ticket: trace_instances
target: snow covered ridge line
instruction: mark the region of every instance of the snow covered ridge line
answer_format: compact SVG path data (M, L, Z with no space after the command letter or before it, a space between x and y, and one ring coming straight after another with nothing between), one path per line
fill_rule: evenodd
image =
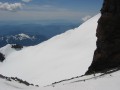
M1 48L0 49L0 62L3 62L7 57L7 56L13 52L21 50L25 47L22 46L17 44L9 44Z
M16 77L7 77L0 74L0 78L3 79L7 80L8 81L15 81L19 83L23 84L27 86L33 86L38 87L40 86L36 85L30 83L26 81L23 81L23 80Z
M57 82L55 82L49 85L44 86L47 87L51 86L54 87L55 85L63 83L63 85L69 84L72 83L83 82L93 79L97 79L107 75L110 75L111 77L111 74L116 72L119 71L120 71L120 67L115 67L117 68L114 68L110 70L105 70L101 73L95 73L88 75L84 75L73 77L69 79L65 79Z

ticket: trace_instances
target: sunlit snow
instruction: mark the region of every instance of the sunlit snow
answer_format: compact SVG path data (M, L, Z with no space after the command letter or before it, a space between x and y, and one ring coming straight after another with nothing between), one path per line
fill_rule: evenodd
M60 35L58 35L54 37L49 40L42 43L38 45L29 47L17 52L14 52L8 55L6 59L0 66L0 73L7 76L18 77L22 79L32 83L37 84L40 86L44 86L54 82L57 81L69 78L80 75L83 75L87 70L92 61L94 51L96 48L96 38L95 33L96 35L97 22L100 16L100 14L99 14L94 17L90 19L77 28L70 30Z

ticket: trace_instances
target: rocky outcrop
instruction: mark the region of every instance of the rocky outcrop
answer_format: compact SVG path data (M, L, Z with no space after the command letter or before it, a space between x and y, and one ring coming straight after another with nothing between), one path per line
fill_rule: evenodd
M3 62L5 58L5 54L4 56L0 51L0 62Z
M96 32L97 39L97 43L96 41L97 47L97 48L94 53L93 61L90 67L89 66L89 70L85 73L88 74L90 74L94 72L101 72L105 70L113 68L118 67L120 66L120 0L104 0L103 6L101 10L101 16L98 22L97 33Z
M27 86L32 86L39 87L39 85L35 85L30 83L26 81L23 81L23 80L16 77L11 77L3 76L1 73L0 75L0 79L4 79L4 80L12 82L12 81L16 82L20 84L23 84Z
M16 49L16 50L20 50L24 47L23 46L18 44L14 44L10 47Z

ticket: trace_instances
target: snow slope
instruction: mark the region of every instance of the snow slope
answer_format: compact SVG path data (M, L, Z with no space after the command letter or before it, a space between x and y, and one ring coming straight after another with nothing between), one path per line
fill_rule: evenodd
M65 84L64 82L58 85L54 85L56 86L52 87L53 86L44 88L39 89L41 88L37 89L32 89L35 90L120 90L120 84L119 86L120 80L120 71L119 71L106 75L104 75L100 77L98 73L98 78L96 74L95 78L93 75L83 77L84 79L88 79L90 80L83 81L79 81L82 79L80 78L76 78L78 79L71 81L67 81ZM93 79L90 79L91 77Z
M120 71L118 71L113 73L102 75L104 76L99 76L102 74L96 74L95 76L93 75L85 76L70 80L60 83L57 84L44 87L35 87L31 86L29 87L19 83L11 81L10 83L10 81L6 81L2 79L0 79L0 90L120 90L120 84L119 86L120 80ZM85 80L84 82L84 79L88 79L89 80ZM82 79L83 81L81 81Z
M37 84L40 86L44 86L54 82L80 75L83 75L87 70L92 61L93 54L96 47L96 39L95 34L96 32L97 22L100 16L100 14L98 14L77 28L73 29L75 30L70 30L60 35L53 37L53 38L38 45L29 47L22 50L18 52L14 52L8 56L1 66L0 67L0 73L6 76L18 77L22 79L32 83Z
M12 45L17 45L15 44L7 44L7 45L1 48L0 49L0 54L1 52L4 56L5 54L5 59L7 57L14 52L16 52L20 50L21 49L18 49L12 48ZM24 46L23 48L25 48Z
M17 51L15 49L11 48L11 45L9 44L5 46L1 48L0 47L0 52L6 56L4 57L6 57L11 54L11 53Z

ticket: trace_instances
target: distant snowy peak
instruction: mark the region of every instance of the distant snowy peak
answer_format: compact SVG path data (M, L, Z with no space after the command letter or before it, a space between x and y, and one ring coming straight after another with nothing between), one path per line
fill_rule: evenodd
M46 39L48 38L43 35L37 34L39 35L34 34L30 34L21 33L14 35L8 35L0 36L0 47L2 47L8 44L18 44L24 46L32 46L40 43L46 40L48 40Z
M33 37L31 34L31 36L23 33L19 33L21 34L13 35L2 36L1 35L0 40L7 40L5 41L9 43L10 38L11 39L16 40L20 40L31 39L32 40L36 39L34 35Z
M7 36L8 40L10 38L12 38L16 40L20 40L29 39L34 40L35 38L36 37L32 36L22 33L21 33L17 35L15 35Z
M29 38L31 37L23 33L16 35L18 36L20 40L28 38Z
M17 35L18 36L20 40L27 39L35 39L35 37L34 36L30 36L26 34L22 33Z

